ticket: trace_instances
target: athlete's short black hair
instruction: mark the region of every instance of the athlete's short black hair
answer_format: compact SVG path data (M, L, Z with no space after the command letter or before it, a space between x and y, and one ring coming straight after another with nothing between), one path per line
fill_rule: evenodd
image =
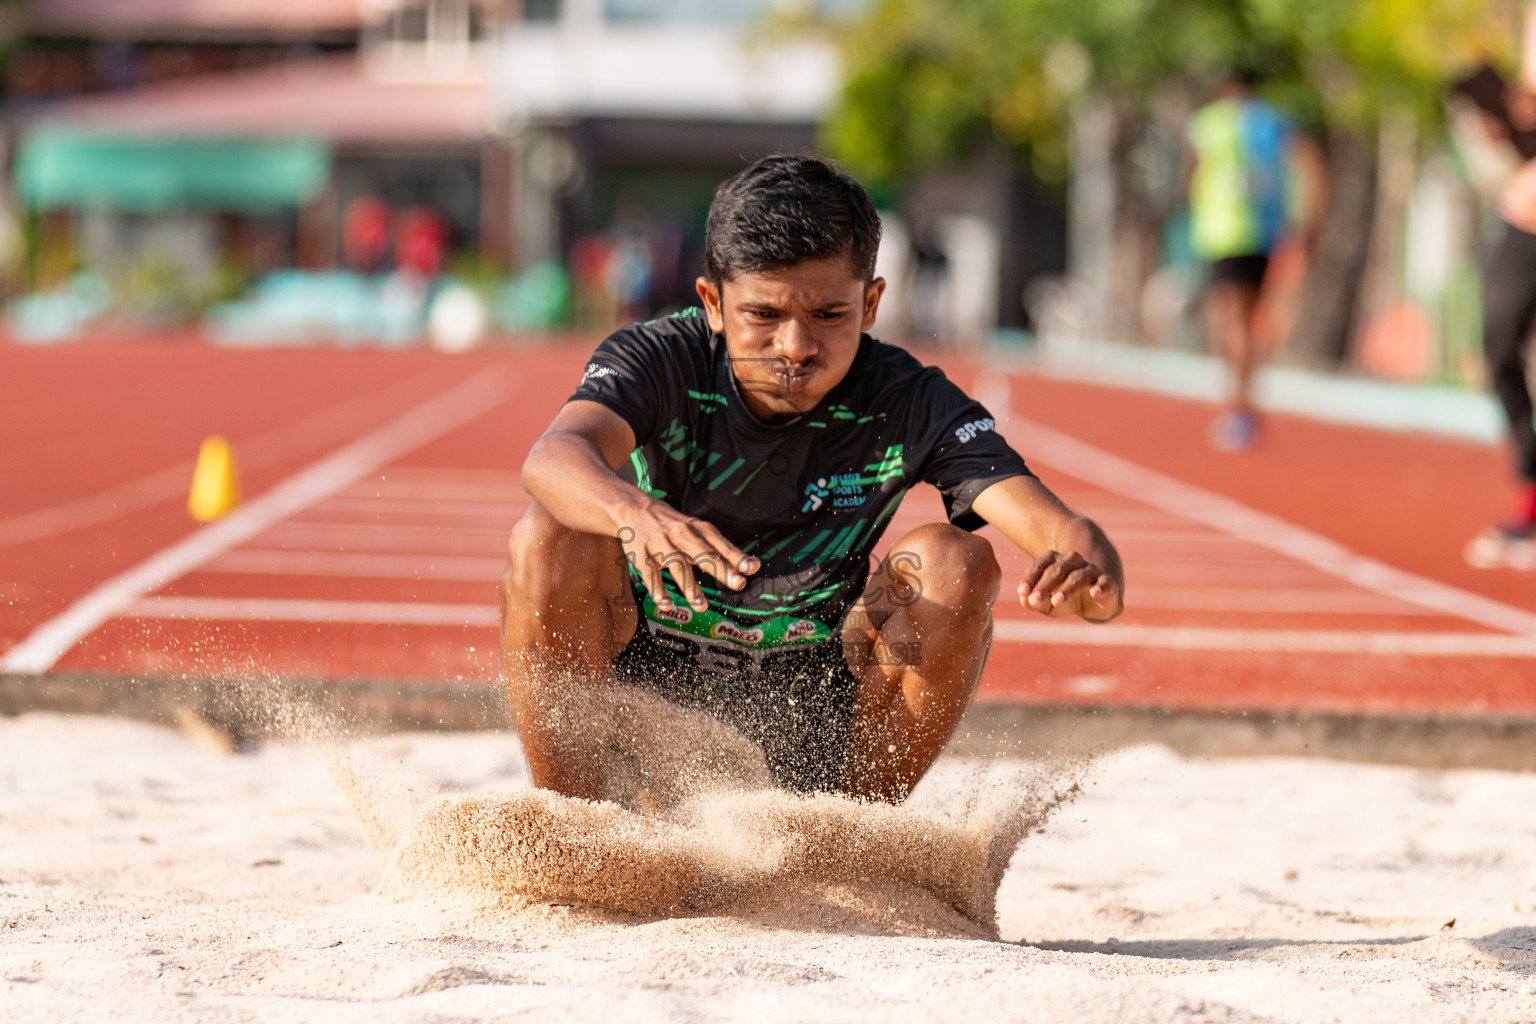
M716 283L733 279L739 275L787 268L808 260L847 257L855 274L867 282L873 280L882 224L870 196L857 181L829 160L809 154L780 154L764 157L722 183L716 191L708 216L705 240L706 274Z

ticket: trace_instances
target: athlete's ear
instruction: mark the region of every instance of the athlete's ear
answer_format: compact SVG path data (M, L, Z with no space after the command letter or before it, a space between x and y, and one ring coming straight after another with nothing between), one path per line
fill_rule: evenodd
M711 330L716 333L724 333L724 320L722 304L721 288L707 277L701 276L696 281L696 290L703 304L707 319Z
M865 289L863 318L861 329L867 332L874 326L880 301L886 286L884 278L875 278Z

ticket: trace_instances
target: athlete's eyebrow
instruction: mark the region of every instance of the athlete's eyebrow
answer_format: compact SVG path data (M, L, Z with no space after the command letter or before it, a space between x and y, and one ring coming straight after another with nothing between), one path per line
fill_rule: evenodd
M769 312L776 313L782 310L781 305L765 300L742 300L735 305L740 310L752 312ZM835 313L844 312L853 308L855 304L844 300L833 300L828 302L812 306L810 311L818 313Z

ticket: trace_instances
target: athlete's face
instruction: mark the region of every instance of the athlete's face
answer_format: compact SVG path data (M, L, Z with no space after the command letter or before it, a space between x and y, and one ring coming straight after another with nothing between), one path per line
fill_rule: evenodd
M785 269L740 275L719 285L701 276L696 284L712 330L724 335L738 386L750 410L765 422L783 422L809 411L845 377L856 355L861 332L872 328L885 282L878 278L868 283L854 273L846 258L805 261Z

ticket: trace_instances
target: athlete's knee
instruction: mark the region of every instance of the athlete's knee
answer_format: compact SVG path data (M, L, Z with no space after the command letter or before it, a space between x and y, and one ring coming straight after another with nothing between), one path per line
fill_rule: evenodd
M889 557L892 574L901 576L917 592L916 596L946 605L963 605L990 609L1000 589L1002 573L991 544L984 538L949 524L933 523L917 528L901 539Z
M596 589L605 585L622 553L616 541L607 537L571 530L535 501L513 527L508 543L508 562L501 581L503 599L517 599L525 603L544 604L558 593Z

